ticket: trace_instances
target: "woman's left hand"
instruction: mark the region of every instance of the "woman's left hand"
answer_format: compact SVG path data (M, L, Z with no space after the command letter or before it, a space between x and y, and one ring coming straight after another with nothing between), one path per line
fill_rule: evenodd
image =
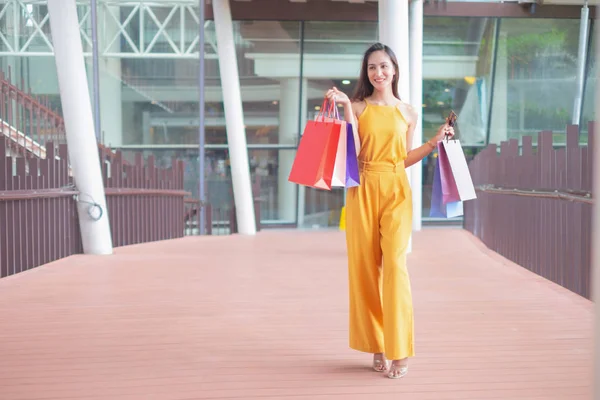
M325 95L325 96L328 100L336 102L345 106L347 105L351 105L351 102L349 98L346 94L335 87L333 87L327 91Z
M455 134L454 132L454 128L445 123L445 124L441 125L435 137L435 141L439 142L448 137L448 139L452 138Z

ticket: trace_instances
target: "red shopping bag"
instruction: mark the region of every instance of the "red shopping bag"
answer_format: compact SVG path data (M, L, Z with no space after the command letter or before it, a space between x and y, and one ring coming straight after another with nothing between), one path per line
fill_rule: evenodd
M330 190L331 186L337 151L341 126L340 121L336 120L329 115L325 117L321 115L321 112L331 112L331 107L326 108L327 102L325 101L317 118L313 121L308 121L299 144L296 155L288 180L291 182L310 187Z
M346 121L340 119L339 113L334 100L328 104L324 115L318 115L315 120L318 121L333 122L340 125L340 131L335 160L332 176L331 187L344 187L346 180L346 161L347 139L347 125ZM322 104L325 106L326 102Z

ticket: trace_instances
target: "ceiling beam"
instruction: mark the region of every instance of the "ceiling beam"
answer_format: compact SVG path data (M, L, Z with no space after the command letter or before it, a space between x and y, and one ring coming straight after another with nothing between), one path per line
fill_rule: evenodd
M319 0L304 1L260 0L236 1L231 2L232 16L234 20L311 21L367 21L376 22L378 14L378 5L376 1L350 0L337 1ZM534 14L530 13L529 8L515 2L494 3L486 2L444 2L430 1L424 3L424 16L470 17L543 18L558 18L579 19L581 6L575 5L542 4L537 6ZM213 19L212 6L207 4L206 9L206 19ZM590 6L590 18L596 18L595 6Z

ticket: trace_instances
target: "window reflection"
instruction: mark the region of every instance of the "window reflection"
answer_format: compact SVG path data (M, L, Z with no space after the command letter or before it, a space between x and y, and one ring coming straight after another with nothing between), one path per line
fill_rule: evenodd
M565 125L572 119L576 87L579 21L575 19L440 17L424 17L423 109L421 114L424 140L430 139L451 109L458 113L457 132L469 159L487 144L535 134L541 130L553 130L556 143L564 142ZM344 199L344 190L321 191L292 185L287 180L300 134L307 120L315 117L326 89L334 85L351 94L359 72L361 56L366 48L378 39L378 27L376 22L305 21L302 38L299 21L234 21L234 35L251 172L264 223L280 223L305 227L336 226ZM199 48L193 6L176 12L159 36L159 25L149 25L144 35L139 35L140 17L134 6L102 3L98 11L100 47L100 102L102 137L107 144L118 147L144 148L161 159L176 156L186 159L186 190L198 196L198 61L195 56L175 54L174 45L194 54ZM214 22L209 20L205 26L206 170L209 199L225 207L233 205L227 146L228 142ZM23 81L32 94L44 96L55 109L60 109L55 67L51 57L5 55L0 58L0 64L5 73L11 68L13 81ZM588 122L595 118L595 40L591 41L586 75L582 113L581 141L586 140ZM11 43L18 37L28 37L27 22L34 19L39 23L47 14L47 6L35 4L17 30L7 29L7 40ZM434 159L434 154L423 161L423 217L428 216ZM163 23L176 5L160 7L148 3L143 5ZM79 5L82 31L89 35L91 31L85 5ZM50 51L38 37L32 44L40 43L39 52ZM86 57L86 67L91 78L91 57ZM135 49L150 49L146 55L135 54ZM183 29L175 29L182 17L185 23ZM84 51L90 52L89 42L83 41ZM124 26L122 32L115 18Z

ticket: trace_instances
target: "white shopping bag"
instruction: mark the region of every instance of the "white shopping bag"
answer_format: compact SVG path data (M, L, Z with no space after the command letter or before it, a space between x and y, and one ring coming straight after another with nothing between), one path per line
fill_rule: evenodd
M465 201L475 199L477 198L473 183L463 150L459 140L450 139L448 140L443 140L442 144L445 150L451 169L452 175L454 179L461 201Z
M347 146L346 123L345 121L341 121L339 140L337 150L331 184L332 187L345 187L346 177L346 168Z

